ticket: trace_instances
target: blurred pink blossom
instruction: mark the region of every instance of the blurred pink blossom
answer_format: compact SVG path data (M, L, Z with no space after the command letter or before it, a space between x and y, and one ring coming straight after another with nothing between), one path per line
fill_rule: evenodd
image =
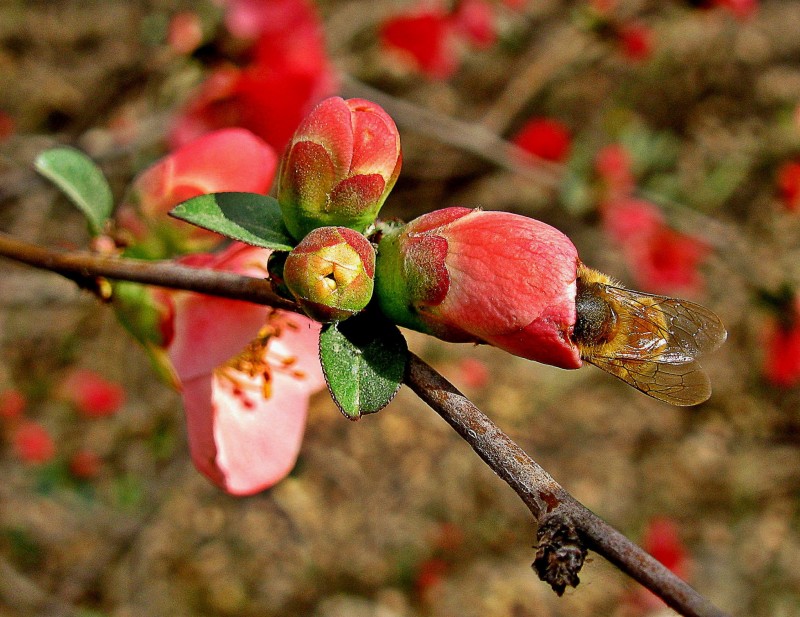
M192 11L184 11L174 14L169 22L167 34L167 43L176 53L184 55L190 54L198 48L203 42L203 35L202 24L198 15Z
M631 155L623 145L614 143L601 148L595 155L594 168L602 183L603 200L611 200L629 195L635 187L635 178L633 172L633 163Z
M647 201L631 198L625 198L604 204L602 211L604 228L611 238L618 243L634 280L638 287L654 293L682 293L692 295L697 294L703 286L703 280L699 270L700 265L710 252L710 247L700 239L671 229L658 207Z
M228 65L216 68L179 115L170 132L169 141L175 147L213 129L236 126L249 129L279 151L283 149L301 120L316 102L332 94L336 87L336 79L325 49L322 25L312 5L305 0L231 0L226 3L226 23L233 34L254 41L243 67Z
M55 442L47 429L39 423L31 421L25 421L17 427L13 434L13 443L16 454L23 462L36 465L48 462L55 456L56 451Z
M452 22L456 31L470 44L477 49L486 49L495 43L497 39L495 20L495 9L492 3L487 0L461 0L457 5L452 17Z
M59 395L72 404L80 415L89 418L96 418L114 415L125 402L125 391L120 384L108 380L97 372L86 369L76 369L69 374L59 387Z

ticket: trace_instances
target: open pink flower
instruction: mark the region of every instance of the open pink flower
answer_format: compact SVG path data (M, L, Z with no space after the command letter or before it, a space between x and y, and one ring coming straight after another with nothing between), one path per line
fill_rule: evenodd
M174 334L168 348L169 355L181 383L192 459L198 470L229 493L240 495L252 494L273 485L287 475L295 463L302 439L310 395L325 386L317 356L319 325L302 316L248 303L182 292L174 294ZM188 264L254 276L265 276L269 251L235 243L220 255L193 256L184 261Z
M578 257L574 245L564 234L540 221L505 212L472 210L467 208L446 208L421 216L405 226L385 233L379 246L376 276L376 293L382 310L399 324L454 342L485 342L519 356L565 368L578 368L582 364L579 351L571 337L576 318L576 288Z

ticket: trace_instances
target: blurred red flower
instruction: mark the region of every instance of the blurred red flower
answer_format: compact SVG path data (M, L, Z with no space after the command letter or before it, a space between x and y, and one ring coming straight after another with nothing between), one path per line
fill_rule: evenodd
M15 420L21 418L27 405L27 400L24 394L18 390L11 388L0 393L0 419L11 420Z
M494 44L497 38L494 8L492 4L486 0L461 0L457 5L455 11L452 16L452 20L455 30L474 47L478 49L485 49Z
M791 211L796 211L800 212L800 161L790 161L781 165L777 173L777 182L780 193L786 208Z
M529 153L542 159L555 162L563 162L569 155L571 144L571 137L568 128L560 121L549 118L534 118L527 121L512 139L513 143Z
M125 391L121 385L110 381L94 371L83 369L76 369L70 373L60 386L59 391L61 396L73 405L78 413L87 418L97 418L114 415L125 402Z
M768 320L765 328L764 343L765 351L763 369L764 374L768 381L776 386L786 388L792 387L800 383L800 297L798 297L788 306L784 307L781 314Z
M692 295L698 293L704 284L698 267L710 252L710 247L700 239L676 231L668 227L661 211L653 203L633 198L627 198L609 202L603 206L602 211L604 228L611 238L619 243L630 272L637 286L654 293L682 293Z
M687 549L681 538L680 531L676 522L671 518L660 516L652 517L647 523L641 542L642 548L676 575L684 579L688 576L690 567L690 557ZM652 610L663 606L663 602L659 598L643 587L637 587L636 591L629 598L630 603L635 607L637 613L645 615L650 614Z
M233 33L256 38L244 67L223 66L213 72L178 117L170 132L170 143L174 148L212 129L236 126L247 128L281 152L302 119L314 104L334 91L336 80L325 50L322 26L312 5L304 0L263 0L259 1L229 1L227 22Z
M650 58L652 54L654 45L654 32L649 26L638 23L630 23L620 27L618 32L620 49L623 55L630 60L636 62L641 62Z
M83 480L89 480L98 476L101 468L102 462L99 456L94 451L84 449L78 451L70 458L68 466L70 473L76 478Z
M745 19L750 17L758 8L758 0L713 0L714 5L727 9L735 16L740 19Z
M443 79L450 77L457 70L457 57L455 29L450 17L445 11L436 9L426 9L395 16L384 22L380 29L379 36L383 47L430 78Z
M13 437L13 443L16 453L23 462L31 464L40 464L50 461L55 455L56 450L54 442L50 434L45 427L38 423L30 421L26 421L19 426L14 432Z

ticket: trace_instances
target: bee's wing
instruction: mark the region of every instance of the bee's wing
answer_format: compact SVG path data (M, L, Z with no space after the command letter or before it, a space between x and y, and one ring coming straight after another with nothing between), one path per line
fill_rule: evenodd
M707 308L691 302L679 299L642 293L606 285L606 292L629 310L623 312L624 326L628 333L627 343L615 351L616 358L674 364L691 363L693 359L717 349L726 339L727 333L719 317Z
M659 400L678 406L688 406L698 404L708 399L711 393L710 381L697 362L692 360L677 364L629 359L617 357L593 357L587 360L598 367L624 381L644 393Z

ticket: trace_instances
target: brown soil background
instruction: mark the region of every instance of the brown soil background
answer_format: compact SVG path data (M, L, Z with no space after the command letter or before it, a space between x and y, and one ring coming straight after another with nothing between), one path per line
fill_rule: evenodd
M0 449L0 616L43 615L113 616L290 615L377 617L637 615L626 601L637 586L597 556L590 556L579 587L559 598L530 571L535 533L523 504L442 421L405 389L383 413L347 423L324 393L315 398L298 467L289 478L268 492L246 499L227 497L194 471L187 455L179 397L155 380L143 352L127 338L109 310L58 277L2 262L0 273L0 385L16 385L33 394L30 414L51 430L63 455L85 444L104 456L103 474L89 485L79 485L50 472L21 465L7 445ZM448 345L411 334L410 345L450 378L576 497L634 540L652 515L673 517L692 556L691 584L735 616L800 616L800 391L769 388L760 374L763 312L754 301L754 289L800 282L800 222L780 208L773 186L776 165L800 152L800 132L785 117L800 101L800 2L764 0L756 17L743 23L719 14L691 11L679 2L622 1L620 14L637 16L656 28L657 59L636 68L620 59L608 43L574 26L577 2L531 1L514 44L467 55L457 76L445 83L408 78L382 62L374 43L375 24L406 5L387 2L326 2L321 7L332 56L338 68L425 109L508 135L529 115L557 115L592 144L608 141L604 123L615 106L623 107L653 130L669 131L679 139L677 164L669 172L693 206L667 211L676 226L700 233L717 248L704 267L708 288L701 299L719 313L731 333L723 349L704 363L714 383L714 396L698 409L676 409L651 400L596 370L563 371L514 358L489 348ZM30 162L39 150L57 143L79 144L100 160L119 198L136 170L157 154L168 114L198 80L202 71L152 43L168 14L194 3L101 1L4 2L0 3L0 105L18 120L18 133L0 146L0 228L23 238L51 245L86 243L85 224L64 199L30 172ZM570 233L586 262L627 280L621 257L605 240L593 212L569 212L546 184L496 167L446 142L414 131L415 115L398 115L406 162L388 213L406 218L434 208L458 204L525 212ZM103 421L80 420L47 392L74 365L92 368L125 384L129 399L120 414ZM492 377L479 391L463 384L458 361L471 356L487 363ZM441 583L420 597L413 584L421 565L434 557L447 564ZM109 139L108 123L122 113L141 128L124 148ZM729 191L710 182L712 170L731 160L740 172Z

